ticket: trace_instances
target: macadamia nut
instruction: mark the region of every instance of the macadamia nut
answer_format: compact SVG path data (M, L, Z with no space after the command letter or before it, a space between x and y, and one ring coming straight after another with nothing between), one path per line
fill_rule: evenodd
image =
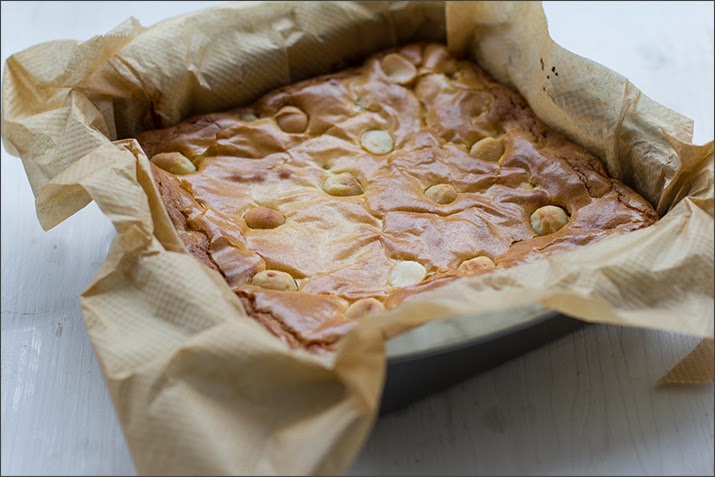
M306 130L308 123L308 118L305 112L293 106L285 106L278 111L275 116L275 119L279 127L284 131L288 133L301 133Z
M256 207L247 211L244 217L247 226L253 229L273 229L285 223L285 216L276 210L264 207Z
M550 205L537 209L530 217L530 224L535 233L540 236L553 233L561 229L568 222L569 218L566 212L561 207Z
M466 260L459 265L458 270L468 272L474 272L496 268L496 264L489 257L483 256L480 256L467 260Z
M455 188L450 184L438 184L432 186L425 190L424 195L429 199L437 203L442 204L447 204L452 202L456 199L458 194Z
M356 301L348 307L345 313L346 318L356 319L373 312L385 311L384 305L378 300L374 298L364 298Z
M329 176L323 184L322 188L327 193L334 196L353 196L363 194L363 188L354 176L347 172Z
M480 159L492 162L497 162L504 153L504 148L501 140L491 137L486 137L474 143L469 151L471 155Z
M399 84L406 84L412 81L416 77L417 71L413 63L401 55L396 53L391 53L382 58L381 62L381 67L384 73L393 81Z
M389 153L393 150L394 145L392 137L384 130L369 130L362 134L361 139L361 144L364 149L373 154L382 155Z
M406 287L420 282L426 277L426 270L424 266L417 262L413 261L403 261L396 264L392 270L390 276L390 284L394 287Z
M155 155L151 158L151 162L162 169L176 175L183 175L193 173L197 170L193 163L188 158L182 154L177 152L169 152L165 153L160 153Z
M289 274L285 272L273 270L266 270L260 272L253 276L251 284L263 288L281 291L297 291L298 287L293 277Z

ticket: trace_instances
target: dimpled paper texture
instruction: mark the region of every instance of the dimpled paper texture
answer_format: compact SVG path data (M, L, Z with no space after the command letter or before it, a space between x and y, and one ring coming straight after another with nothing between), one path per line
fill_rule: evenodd
M670 381L693 382L712 379L713 294L713 144L691 145L691 121L643 96L626 78L561 48L550 39L539 2L417 2L325 3L300 2L222 6L174 18L145 29L131 18L107 34L83 42L57 41L36 46L8 58L3 80L2 111L3 140L8 150L21 156L35 194L39 221L48 230L94 199L118 230L106 262L81 299L86 324L136 465L141 474L334 474L345 470L364 442L376 416L385 368L384 340L427 321L507 309L535 302L581 319L686 333L706 337L697 350L674 368ZM344 67L368 54L414 40L446 41L453 52L472 58L497 79L522 93L540 118L604 159L611 174L634 188L655 206L663 217L656 225L526 265L461 280L414 298L391 311L364 320L343 339L336 353L322 356L290 349L248 316L221 276L205 267L186 252L163 207L145 156L131 136L143 129L173 125L188 115L223 110L250 102L274 88Z

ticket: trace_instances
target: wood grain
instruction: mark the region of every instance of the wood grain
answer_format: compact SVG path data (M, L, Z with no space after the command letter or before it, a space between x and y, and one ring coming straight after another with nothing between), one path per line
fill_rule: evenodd
M672 334L593 325L379 420L367 445L348 473L352 475L485 475L546 474L601 475L608 474L713 475L713 384L691 387L657 387L655 381L697 343L697 339ZM2 191L2 342L0 366L2 373L1 474L6 475L121 475L135 472L80 315L78 297L104 261L114 231L94 203L50 232L42 232L35 215L33 198L21 162L3 149L0 176ZM713 138L713 3L665 2L657 3L545 2L552 35L563 46L622 73L652 98L696 120L695 142L704 142ZM217 2L66 2L60 3L2 2L2 58L42 41L69 38L85 39L107 31L131 14L145 24Z

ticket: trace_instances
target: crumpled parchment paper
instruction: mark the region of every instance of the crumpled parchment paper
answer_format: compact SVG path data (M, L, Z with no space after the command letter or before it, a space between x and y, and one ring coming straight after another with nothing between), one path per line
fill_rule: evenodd
M675 331L705 337L700 346L664 378L664 382L712 381L713 291L713 143L692 146L692 122L648 98L624 78L602 66L564 50L550 39L540 2L287 2L250 6L232 4L174 18L145 29L132 18L105 35L83 41L56 41L38 45L8 58L3 79L2 136L7 149L22 158L36 197L38 219L49 230L94 199L118 230L105 265L80 299L86 324L137 468L141 474L329 474L343 472L357 453L375 421L385 370L384 340L430 320L505 309L534 302L587 321ZM187 254L164 209L143 151L130 136L145 129L171 125L192 114L222 110L250 102L271 89L339 68L372 52L415 40L446 41L453 52L472 58L497 79L521 92L542 119L603 158L611 172L653 203L663 218L651 227L522 266L458 281L410 300L393 310L365 320L344 338L336 353L322 356L288 348L247 315L222 278ZM544 74L554 66L559 76Z

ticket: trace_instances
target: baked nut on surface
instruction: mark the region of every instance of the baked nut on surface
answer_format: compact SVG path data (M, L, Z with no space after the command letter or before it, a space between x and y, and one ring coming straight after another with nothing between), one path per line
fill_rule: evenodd
M390 284L394 287L405 287L419 283L425 278L427 272L424 266L417 262L411 261L405 261L396 263L390 274Z
M383 130L369 130L362 134L361 139L361 144L367 151L377 155L384 155L392 151L394 145L393 140L389 133Z
M349 305L345 312L345 317L352 319L356 319L371 313L379 312L384 310L384 305L378 300L374 298L362 298Z
M560 207L551 205L547 205L536 210L530 217L530 223L534 232L538 235L545 235L557 232L560 229L568 223L568 214Z
M411 82L416 77L417 71L415 67L408 59L401 55L393 53L390 53L383 57L381 61L381 66L386 75L392 80L400 84L406 84Z
M447 204L453 202L457 197L457 192L455 188L450 184L438 184L432 186L425 190L425 196L429 199L439 204Z
M285 217L278 211L264 207L254 207L256 208L249 209L244 216L247 226L253 229L273 229L285 223Z
M273 270L267 270L259 272L252 277L251 284L259 287L273 290L286 291L297 291L298 287L295 281L291 275L285 272Z
M479 256L468 260L466 260L459 265L458 270L462 271L471 272L475 272L484 270L488 270L496 268L496 264L488 257L483 256Z
M339 174L328 177L322 186L324 191L333 196L353 196L363 194L363 189L359 182L349 173L341 173Z
M474 143L470 149L470 154L473 156L486 161L496 162L500 159L504 152L504 148L501 141L492 137L486 137Z
M291 106L284 107L276 114L275 119L279 127L284 131L288 133L295 133L295 134L304 132L308 124L308 118L306 113L295 107Z
M166 152L157 154L151 157L151 162L166 171L176 175L183 175L193 173L197 170L193 163L186 157L182 154L177 152Z
M168 213L191 255L223 275L250 315L292 346L329 350L361 317L392 308L403 301L456 279L491 273L653 224L658 218L651 205L626 186L609 177L600 160L538 120L521 96L497 83L474 64L454 58L440 44L413 44L373 55L360 66L287 86L269 93L247 107L190 118L174 127L146 132L137 138L152 162L152 171Z

